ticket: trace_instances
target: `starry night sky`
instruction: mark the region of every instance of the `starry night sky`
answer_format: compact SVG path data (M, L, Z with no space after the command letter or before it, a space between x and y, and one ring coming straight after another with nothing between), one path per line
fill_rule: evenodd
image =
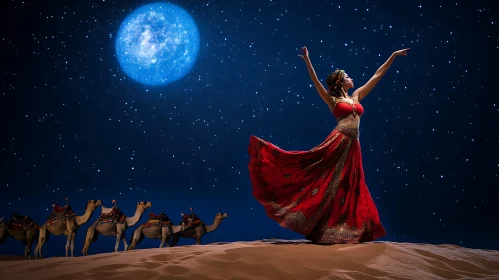
M265 215L263 208L251 195L247 149L250 135L256 135L287 150L308 150L321 143L336 125L336 121L313 87L303 60L297 57L302 46L307 46L313 66L325 86L326 76L336 68L345 69L359 88L394 51L409 47L408 57L398 57L378 85L362 102L365 110L361 123L361 143L366 181L388 235L379 241L449 243L475 248L499 249L499 185L498 136L497 125L499 105L496 83L499 46L497 11L486 1L267 1L170 1L187 10L196 22L200 35L200 52L193 69L183 79L165 86L155 87L142 85L129 78L120 68L115 53L115 40L121 22L134 10L152 1L15 1L2 2L1 14L11 22L1 27L0 44L0 115L2 120L0 134L0 215L9 219L13 208L20 214L28 213L41 225L50 213L52 203L64 204L66 196L77 214L83 214L87 199L102 199L106 207L111 207L113 198L126 214L133 215L137 201L151 201L153 205L138 224L145 223L147 213L164 211L177 224L189 207L210 224L217 212L229 212L217 231L204 236L203 243L270 238L297 239L301 236L279 226ZM52 236L44 246L44 256L63 255L66 237ZM101 237L90 249L89 254L113 251L115 237ZM80 255L86 229L97 219L100 206L89 222L81 227L76 237L75 254ZM0 254L23 254L21 242L10 239L0 247ZM160 241L145 239L137 248L157 247ZM180 245L193 244L194 240L181 239ZM127 242L131 236L134 226L127 231Z

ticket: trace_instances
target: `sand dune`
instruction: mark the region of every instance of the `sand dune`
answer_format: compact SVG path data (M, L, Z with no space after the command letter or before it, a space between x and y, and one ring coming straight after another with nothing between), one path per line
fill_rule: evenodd
M126 252L100 254L83 257L67 258L50 258L36 261L0 260L0 278L17 280L56 279L220 279L240 280L245 279L415 279L499 279L499 251L472 249L451 245L438 245L384 242L322 246L307 244L303 241L263 240L251 242L219 243L199 246L186 246L158 249L145 249Z

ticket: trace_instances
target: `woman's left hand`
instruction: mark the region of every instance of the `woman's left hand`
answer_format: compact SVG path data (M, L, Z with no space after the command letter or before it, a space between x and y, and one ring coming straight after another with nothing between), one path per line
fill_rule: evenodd
M405 49L404 49L396 51L393 54L396 56L407 56L407 51L411 49L409 48Z

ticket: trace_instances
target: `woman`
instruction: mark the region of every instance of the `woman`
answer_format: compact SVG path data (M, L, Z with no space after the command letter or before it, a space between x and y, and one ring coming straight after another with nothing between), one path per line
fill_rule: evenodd
M385 236L386 232L380 221L378 212L366 185L363 170L358 128L364 109L360 103L382 78L397 56L406 56L408 48L394 52L367 83L349 95L348 91L354 87L353 80L342 70L335 70L327 79L328 91L320 83L311 64L307 48L303 47L300 57L305 60L310 76L319 94L337 119L338 124L321 144L308 151L286 151L271 143L251 135L248 152L250 156L249 169L254 196L264 207L267 215L284 227L303 235L309 240L318 244L353 243L367 242Z

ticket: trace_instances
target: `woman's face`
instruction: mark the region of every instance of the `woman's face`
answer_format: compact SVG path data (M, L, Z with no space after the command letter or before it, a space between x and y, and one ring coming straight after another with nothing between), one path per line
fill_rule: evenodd
M353 79L348 76L349 75L345 73L345 75L343 81L343 87L347 89L353 88L354 87L353 80Z

